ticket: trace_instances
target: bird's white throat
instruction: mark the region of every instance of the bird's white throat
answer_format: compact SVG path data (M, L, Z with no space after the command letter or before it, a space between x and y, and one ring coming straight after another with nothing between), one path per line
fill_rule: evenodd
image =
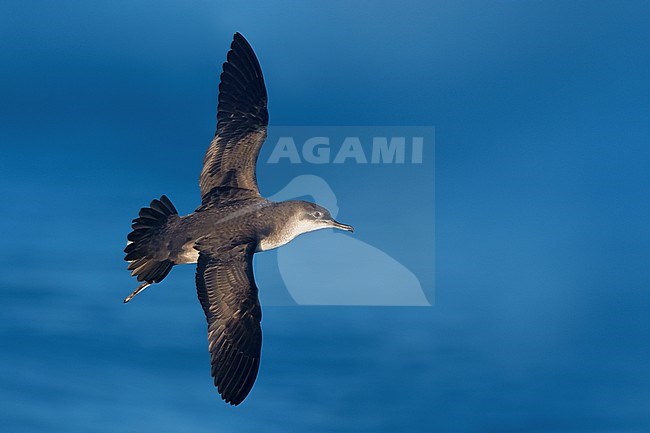
M329 228L326 224L312 220L294 218L288 223L284 225L281 229L277 230L261 240L256 251L265 251L277 248L288 243L296 237L302 234L320 229Z

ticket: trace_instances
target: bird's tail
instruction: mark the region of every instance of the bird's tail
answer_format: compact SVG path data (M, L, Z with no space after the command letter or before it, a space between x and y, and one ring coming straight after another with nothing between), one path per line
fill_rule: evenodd
M142 282L134 292L123 301L128 302L139 293L150 285L162 281L168 274L174 265L171 260L156 258L155 241L170 218L177 217L178 213L175 207L164 194L159 200L155 199L150 203L150 207L145 207L140 210L138 218L134 219L132 225L133 231L127 236L128 242L124 252L126 253L125 260L129 262L128 270L131 270L131 276L137 276L138 281Z

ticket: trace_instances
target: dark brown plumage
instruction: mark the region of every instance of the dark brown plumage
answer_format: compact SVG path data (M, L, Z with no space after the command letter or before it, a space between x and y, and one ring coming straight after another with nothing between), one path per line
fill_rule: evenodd
M315 204L303 201L271 202L260 196L255 173L256 161L265 138L268 120L266 91L260 66L250 45L240 34L236 32L221 75L216 133L206 153L199 181L202 199L201 204L193 213L181 217L166 196L152 201L149 207L141 209L138 218L134 219L125 254L132 274L142 283L124 302L129 301L148 286L162 281L176 264L197 263L196 282L198 297L206 316L212 377L220 395L228 403L238 405L246 398L255 382L260 364L262 335L260 323L262 316L252 265L253 253L283 246L301 233L324 228L337 228L352 231L352 227L334 221L327 210Z
M259 195L256 177L256 162L267 133L268 118L267 105L267 95L260 65L251 47L241 34L235 33L227 59L223 66L219 88L219 100L217 114L217 130L204 158L204 166L200 176L200 185L203 202L208 199L213 188L218 187L231 187L249 190Z

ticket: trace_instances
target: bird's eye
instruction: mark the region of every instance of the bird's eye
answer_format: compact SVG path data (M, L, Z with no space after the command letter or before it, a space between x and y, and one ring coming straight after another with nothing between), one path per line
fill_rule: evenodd
M312 213L312 215L315 219L319 219L323 217L323 213L319 211L316 211Z

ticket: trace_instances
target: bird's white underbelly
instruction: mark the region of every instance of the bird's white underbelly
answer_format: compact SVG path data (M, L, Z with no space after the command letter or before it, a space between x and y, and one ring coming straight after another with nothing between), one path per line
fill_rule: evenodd
M181 253L177 256L179 260L179 264L184 264L197 263L199 255L199 251L194 248L195 243L192 241L184 245Z
M273 239L269 238L265 238L260 241L257 246L256 251L257 252L267 251L272 249L277 248L287 243L292 239L279 239L277 238Z

